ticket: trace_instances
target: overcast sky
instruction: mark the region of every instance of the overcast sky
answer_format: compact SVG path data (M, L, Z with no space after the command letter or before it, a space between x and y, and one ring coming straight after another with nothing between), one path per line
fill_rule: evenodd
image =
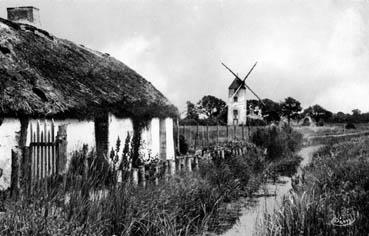
M260 96L279 101L290 95L303 103L304 107L317 103L334 112L340 111L349 112L354 108L369 112L369 0L334 0L330 1L294 0L255 0L249 1L183 0L179 1L167 0L148 1L140 0L84 0L0 0L0 17L6 17L6 7L28 5L39 7L42 27L59 37L65 38L97 50L108 53L125 63L149 80L183 111L187 100L197 102L202 96L210 94L226 100L227 88L233 79L231 74L220 65L221 60L243 77L254 62L258 60L258 64L248 79L248 83Z

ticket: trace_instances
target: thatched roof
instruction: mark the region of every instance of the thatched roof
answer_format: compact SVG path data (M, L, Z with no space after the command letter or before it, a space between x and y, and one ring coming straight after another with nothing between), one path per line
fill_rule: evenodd
M19 24L0 18L0 116L11 117L27 116L32 117L60 117L91 118L101 113L109 111L121 117L172 117L177 115L177 110L153 85L123 63L106 54L101 53L76 44L70 41L58 38L45 31L29 25Z

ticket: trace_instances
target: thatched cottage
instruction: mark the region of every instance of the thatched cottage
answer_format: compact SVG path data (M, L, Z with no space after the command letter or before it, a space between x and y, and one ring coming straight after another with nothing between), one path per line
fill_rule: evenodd
M114 147L118 136L123 142L128 132L139 137L141 145L140 150L141 155L157 156L163 159L174 159L173 124L173 117L177 117L177 109L155 87L136 72L121 62L106 54L95 51L67 40L58 38L49 33L37 27L38 16L38 9L31 7L8 8L8 19L0 19L0 167L4 172L0 180L1 187L7 187L10 181L11 149L16 146L21 147L26 146L29 142L30 125L35 123L39 119L54 119L56 124L67 124L67 149L69 154L87 144L101 155L109 155L109 151Z

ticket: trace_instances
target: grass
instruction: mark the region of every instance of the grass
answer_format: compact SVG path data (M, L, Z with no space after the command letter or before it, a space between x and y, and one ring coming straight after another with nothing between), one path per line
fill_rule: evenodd
M259 224L258 229L260 235L366 235L369 230L369 139L366 137L362 137L339 143L333 143L322 148L314 155L312 163L303 170L303 174L299 181L294 185L294 191L288 196L284 200L280 208L270 214L266 213L263 220ZM345 220L350 223L343 226L337 226L344 223Z
M60 194L52 196L41 197L37 196L33 199L15 202L10 200L5 203L7 211L0 221L0 229L1 235L34 235L37 231L38 235L129 235L191 235L206 227L209 223L210 218L217 209L226 194L208 184L206 180L198 176L182 175L172 178L164 184L157 186L150 185L146 188L137 187L127 184L107 189L107 197L97 201L91 201L85 198L77 191L70 192L70 199L68 203L64 203L64 196Z
M207 231L222 232L236 221L238 216L237 211L227 209L227 203L233 202L242 196L251 196L265 180L266 172L273 168L277 170L277 175L282 173L284 169L293 169L300 161L292 155L299 145L299 135L288 128L267 130L262 134L268 137L267 143L247 144L247 155L234 155L230 150L245 144L237 143L231 143L225 144L225 159L213 154L210 160L204 159L200 161L199 171L194 173L180 173L157 185L149 181L146 187L133 186L128 180L118 183L114 173L116 169L108 165L110 160L98 158L94 152L87 153L86 148L76 153L72 159L70 170L64 181L54 182L53 188L47 192L41 191L30 197L18 200L8 199L5 202L6 213L0 218L0 235L140 235L196 235ZM93 201L89 197L93 191L102 191L106 193L106 197ZM80 167L86 164L90 167L87 174Z

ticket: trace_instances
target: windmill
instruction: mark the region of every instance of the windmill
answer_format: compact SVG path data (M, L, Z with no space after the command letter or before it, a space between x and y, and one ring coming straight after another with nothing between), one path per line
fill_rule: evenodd
M235 76L235 79L229 88L230 92L228 107L228 124L231 125L231 124L235 125L239 124L239 120L241 124L246 124L247 120L247 104L246 91L247 89L264 105L263 101L261 99L245 82L257 64L256 61L244 78L242 79L227 66L222 62L221 64L233 75ZM242 93L244 99L238 100L238 95L244 88L244 93ZM239 119L239 114L241 115Z

